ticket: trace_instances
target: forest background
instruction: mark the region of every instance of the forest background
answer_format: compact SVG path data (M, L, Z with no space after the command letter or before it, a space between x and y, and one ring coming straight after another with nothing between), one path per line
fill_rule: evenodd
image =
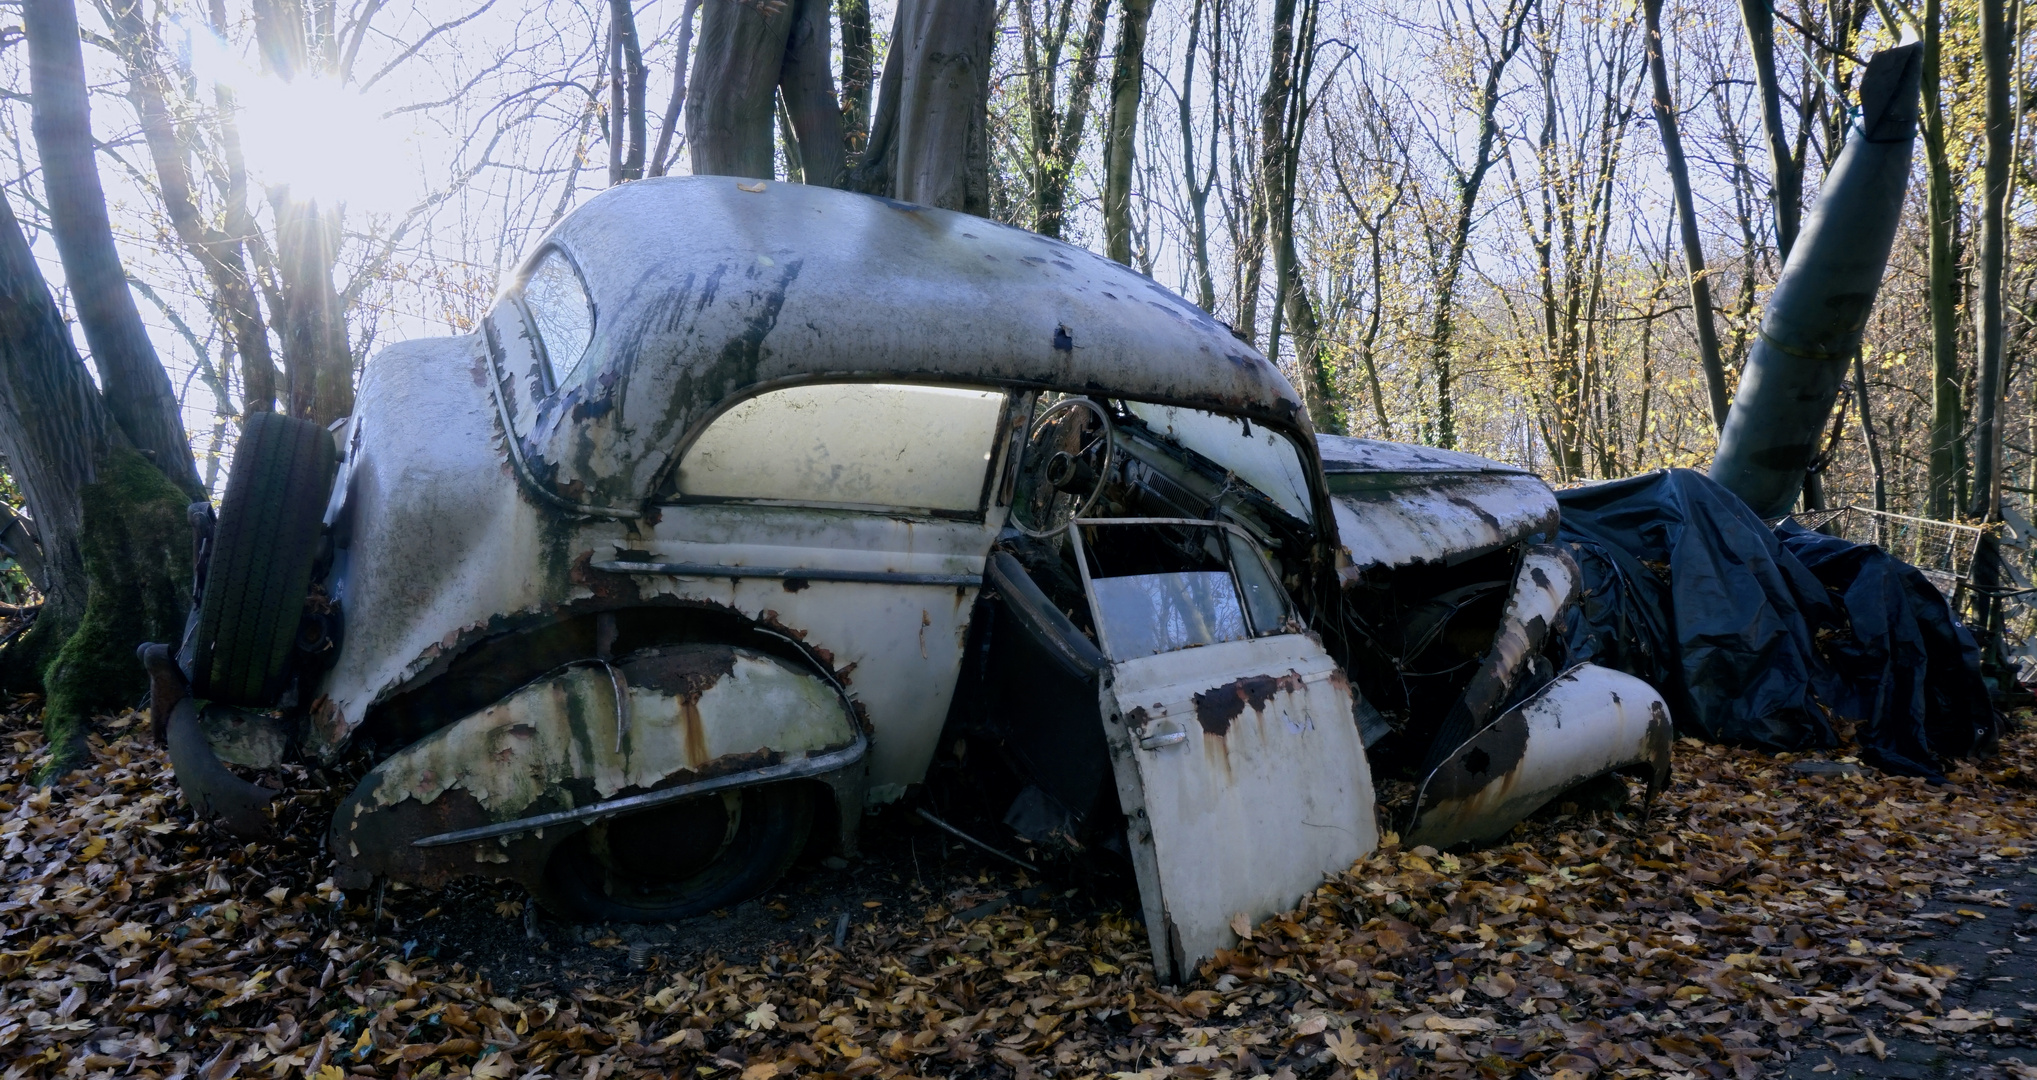
M1307 396L1320 429L1457 447L1532 467L1555 483L1708 462L1716 437L1708 352L1728 398L1788 246L1843 144L1865 58L1910 22L1925 38L1923 123L1908 206L1885 285L1823 460L1824 499L1944 518L1987 508L1973 499L1987 148L1982 16L2000 19L2008 105L2000 488L2011 506L2037 498L2037 263L2033 231L2031 38L2018 0L1930 0L1914 10L1862 0L1665 4L1657 0L998 0L989 28L985 190L953 201L999 220L1107 251L1196 301L1277 359ZM840 148L816 146L812 93L763 93L776 118L770 168L778 178L859 187L880 75L899 29L941 5L910 1L903 15L869 0L430 0L95 0L77 5L96 159L124 272L180 405L203 486L218 491L243 414L272 407L326 421L346 413L360 365L392 339L468 330L545 229L612 182L762 157L717 149L715 101L680 107L691 92L753 80L727 35L788 20L824 53ZM23 2L0 3L0 183L66 313L76 309L50 230L50 188L35 137ZM1689 178L1690 229L1679 220L1671 125ZM1650 22L1660 23L1662 89L1650 80Z

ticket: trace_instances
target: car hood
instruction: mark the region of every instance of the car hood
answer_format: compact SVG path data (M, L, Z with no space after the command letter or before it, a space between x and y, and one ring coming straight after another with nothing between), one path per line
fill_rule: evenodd
M1331 497L1338 534L1340 578L1349 585L1379 571L1428 563L1450 565L1496 551L1532 536L1554 534L1559 516L1554 493L1541 479L1525 469L1462 452L1376 440L1318 434L1316 440Z

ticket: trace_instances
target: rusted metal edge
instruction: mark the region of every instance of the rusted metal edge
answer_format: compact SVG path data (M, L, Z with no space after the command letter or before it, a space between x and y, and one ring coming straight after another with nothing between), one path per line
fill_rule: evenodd
M502 360L503 352L490 318L481 319L484 350L487 354L489 392L504 433L507 455L516 476L526 490L553 507L579 516L637 520L645 515L641 508L595 506L575 502L558 494L536 476L525 459L513 427L507 404L502 397L499 374L505 365ZM515 307L521 312L521 304L516 302Z
M424 837L412 842L413 847L423 848L445 846L536 830L562 824L592 821L629 813L716 791L770 782L819 776L858 763L868 751L868 738L859 731L852 743L840 749L801 759L566 810Z
M763 578L787 580L978 587L984 582L981 574L948 574L752 566L607 560L589 563L591 568L605 572L647 574L682 577L723 578Z

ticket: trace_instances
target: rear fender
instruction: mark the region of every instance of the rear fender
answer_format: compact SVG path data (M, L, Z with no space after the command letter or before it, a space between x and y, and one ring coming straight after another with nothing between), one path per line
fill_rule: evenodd
M836 802L860 807L864 734L843 691L825 679L772 655L727 645L687 644L650 649L615 662L581 661L533 682L489 707L432 733L376 766L349 795L334 818L332 841L343 887L361 887L378 875L430 886L470 873L534 883L557 842L593 821L697 794L790 779L818 779L833 788ZM840 815L849 843L858 814Z
M1661 695L1641 679L1585 663L1572 668L1458 746L1424 780L1406 843L1440 848L1492 842L1552 799L1582 782L1610 773L1640 774L1646 781L1650 800L1668 785L1673 728Z

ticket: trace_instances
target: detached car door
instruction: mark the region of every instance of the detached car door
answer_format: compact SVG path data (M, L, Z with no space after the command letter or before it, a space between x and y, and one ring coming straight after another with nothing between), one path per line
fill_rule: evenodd
M1235 925L1254 923L1292 907L1328 875L1342 871L1378 844L1375 801L1348 681L1316 640L1303 631L1262 555L1244 531L1223 523L1182 519L1082 519L1070 532L1101 645L1111 664L1102 694L1103 720L1159 979L1172 984L1193 976L1195 965L1236 942Z

